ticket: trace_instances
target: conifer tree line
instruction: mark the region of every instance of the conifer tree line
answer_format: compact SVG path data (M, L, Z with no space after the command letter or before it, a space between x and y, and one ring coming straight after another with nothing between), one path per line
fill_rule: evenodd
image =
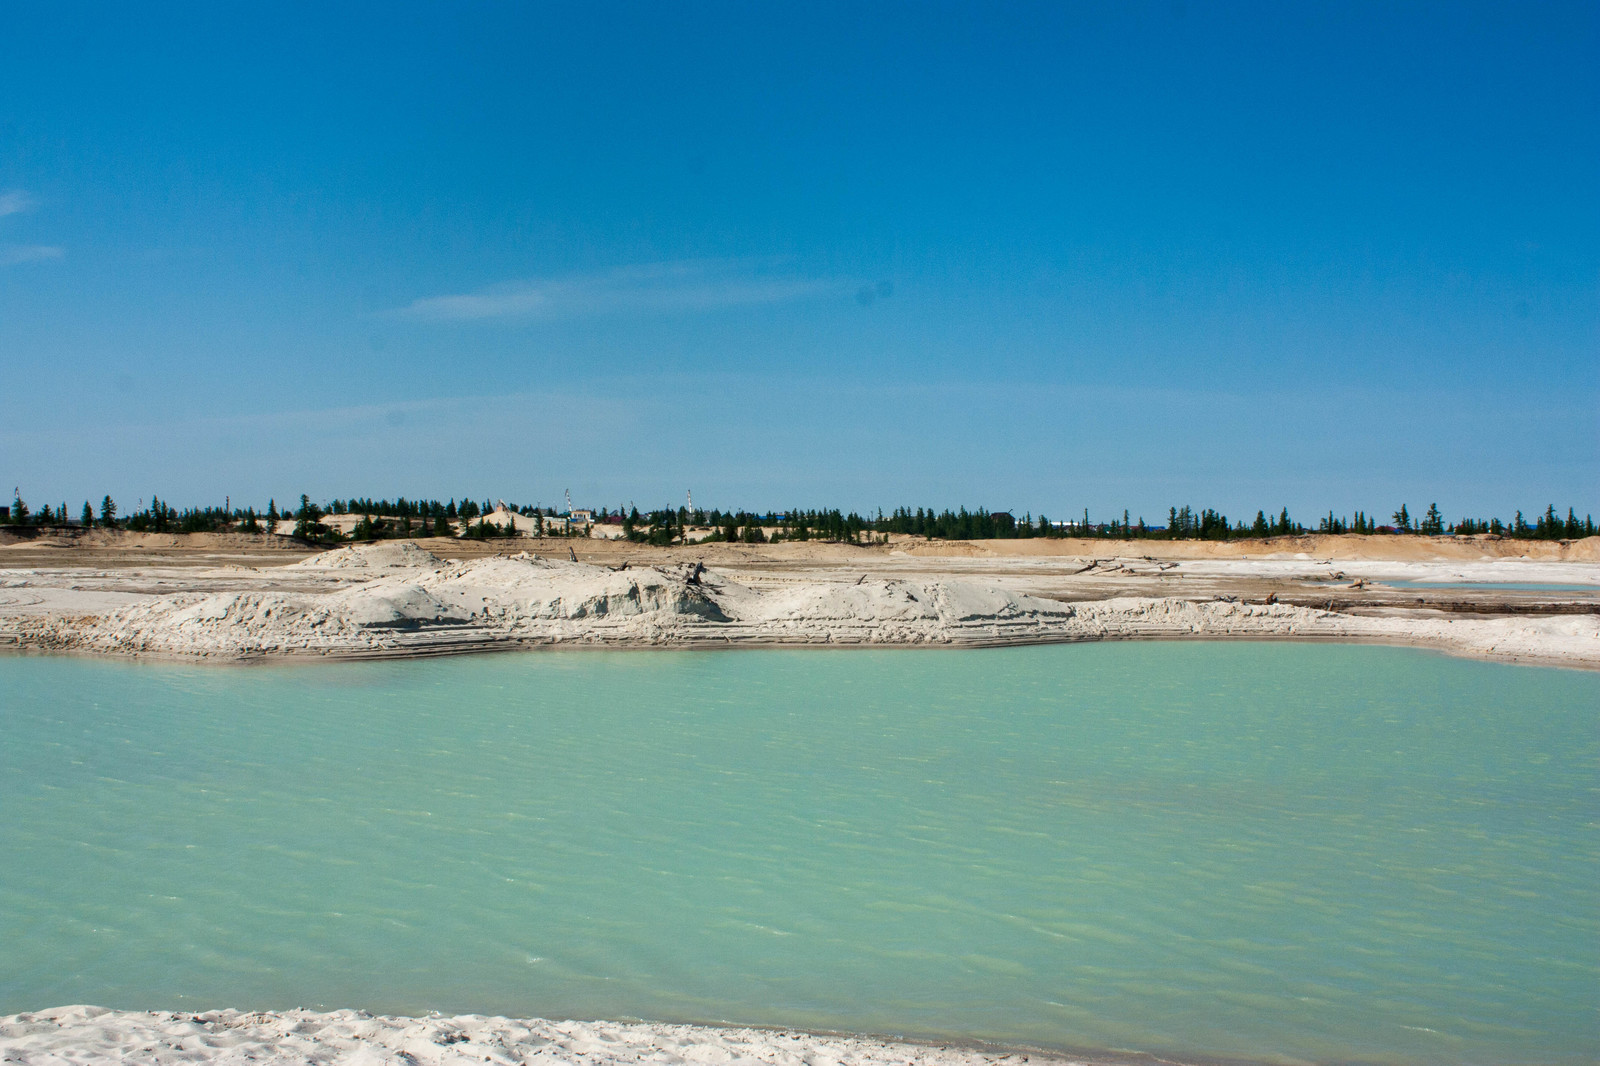
M941 539L1080 538L1176 540L1230 540L1307 534L1493 535L1524 539L1561 540L1597 535L1591 514L1579 519L1571 506L1562 517L1553 504L1531 521L1519 509L1511 519L1466 517L1450 522L1434 503L1418 518L1404 503L1383 523L1363 510L1343 517L1330 510L1311 527L1293 519L1286 507L1273 516L1259 509L1253 518L1234 520L1212 508L1171 507L1162 525L1123 512L1106 518L1092 517L1088 510L1065 520L979 508L900 507L871 515L837 509L792 509L784 513L660 508L641 513L634 505L591 509L596 522L620 526L622 536L633 542L663 545L680 542L694 529L696 541L762 543L771 540L864 543L895 533ZM499 508L488 499L373 499L369 497L334 498L325 510L305 495L283 510L271 499L265 510L224 506L176 508L156 495L127 514L106 494L97 506L86 499L75 517L64 502L31 509L18 492L0 520L14 528L108 528L157 533L232 532L287 535L310 542L451 536L483 538L521 535L514 522L488 519ZM510 512L533 520L532 531L539 535L565 535L568 526L554 507L506 504ZM348 534L337 531L323 521L329 515L360 515Z

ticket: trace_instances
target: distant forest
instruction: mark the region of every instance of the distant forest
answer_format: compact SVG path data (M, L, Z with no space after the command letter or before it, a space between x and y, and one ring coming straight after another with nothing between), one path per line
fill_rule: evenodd
M1253 519L1234 520L1210 508L1171 507L1162 526L1124 513L1107 519L1092 519L1088 511L1065 521L1001 511L902 507L870 516L838 510L793 510L775 513L677 508L641 512L631 505L617 509L588 508L596 523L617 525L626 540L664 545L681 542L689 529L713 531L701 540L755 543L782 541L870 542L895 533L939 539L994 539L1072 537L1167 540L1232 540L1318 533L1441 536L1487 534L1524 539L1563 540L1596 535L1592 515L1580 520L1570 506L1563 518L1552 504L1531 522L1519 511L1510 519L1464 517L1448 523L1435 504L1418 518L1404 504L1383 524L1365 512L1339 517L1331 511L1309 526L1293 519L1285 507L1274 517L1259 509ZM264 511L230 506L178 509L157 497L124 516L109 494L96 507L86 500L75 516L64 503L31 509L18 494L9 508L0 507L0 521L15 529L59 529L93 527L169 533L234 532L267 534L292 521L292 537L309 542L338 542L438 536L485 538L519 535L512 522L498 523L485 518L497 509L489 500L334 499L325 510L305 497L282 511L273 499ZM584 534L556 509L507 504L512 512L534 520L535 533L555 536ZM323 521L329 515L360 516L347 534Z

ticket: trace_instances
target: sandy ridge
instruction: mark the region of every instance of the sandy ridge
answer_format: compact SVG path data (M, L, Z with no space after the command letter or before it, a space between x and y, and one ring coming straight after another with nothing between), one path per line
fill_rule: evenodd
M228 660L268 657L373 657L529 646L684 647L765 645L976 646L1142 638L1306 638L1414 644L1466 655L1600 668L1600 614L1498 617L1377 616L1237 600L1123 596L1070 603L1025 594L979 581L868 578L851 581L806 579L758 589L700 566L616 568L521 555L449 563L410 543L339 549L280 569L302 575L311 591L180 592L158 595L98 613L23 617L12 622L17 643L39 649Z

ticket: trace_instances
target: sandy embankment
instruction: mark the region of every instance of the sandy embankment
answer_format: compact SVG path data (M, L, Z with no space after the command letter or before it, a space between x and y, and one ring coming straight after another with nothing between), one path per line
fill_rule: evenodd
M618 568L522 555L449 562L405 541L336 550L270 571L274 587L144 595L94 611L11 615L4 623L17 644L38 649L234 660L269 656L378 657L552 645L631 647L721 647L757 645L976 646L1145 638L1308 638L1414 644L1459 654L1590 667L1600 666L1600 615L1589 613L1503 617L1376 616L1235 599L1126 596L1071 602L1034 596L980 580L918 579L862 575L851 581L802 576L764 587L742 583L723 571L682 565Z
M351 1010L320 1013L305 1010L245 1013L233 1010L188 1013L109 1011L99 1007L71 1006L0 1018L0 1061L40 1066L88 1062L132 1062L156 1065L187 1063L381 1066L453 1066L457 1064L589 1063L595 1066L648 1063L880 1066L981 1066L988 1063L1067 1062L1054 1056L891 1042L870 1037L817 1035L793 1031L722 1028L666 1024L523 1020L478 1016L384 1017Z

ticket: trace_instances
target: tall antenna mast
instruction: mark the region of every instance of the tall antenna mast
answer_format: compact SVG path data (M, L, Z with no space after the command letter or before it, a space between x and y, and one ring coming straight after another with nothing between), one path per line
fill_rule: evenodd
M570 489L568 489L565 494L567 514L571 515L573 509L570 494Z

